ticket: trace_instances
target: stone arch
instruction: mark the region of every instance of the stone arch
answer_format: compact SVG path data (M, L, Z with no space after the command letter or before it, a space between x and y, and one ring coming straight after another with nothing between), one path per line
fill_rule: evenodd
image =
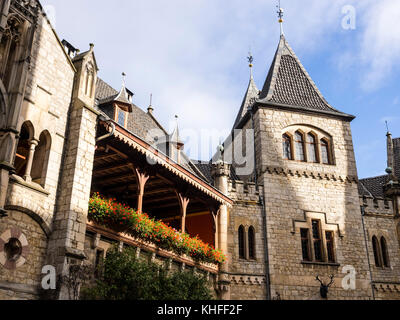
M21 124L20 132L18 142L16 150L14 164L17 176L24 176L27 164L30 151L30 142L34 137L35 132L34 131L34 127L31 121L28 120Z
M35 212L27 208L16 205L9 205L4 207L6 208L4 209L11 211L15 211L20 212L25 214L34 220L40 226L47 238L51 237L50 236L51 230L41 216Z

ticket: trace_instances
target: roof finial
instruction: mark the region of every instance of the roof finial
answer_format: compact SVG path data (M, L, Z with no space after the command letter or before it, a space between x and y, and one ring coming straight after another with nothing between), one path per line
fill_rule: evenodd
M153 114L151 113L155 110L154 109L152 105L152 92L150 95L150 103L148 109L147 109L150 114Z
M283 21L284 23L283 17L284 11L281 7L281 3L280 0L279 0L279 4L277 5L278 11L277 10L279 20L278 21L280 24L280 35L282 36L284 35L283 28Z
M126 87L126 76L125 72L122 72L122 83L123 87Z
M389 130L388 122L386 119L385 122L387 131L387 135L391 135L391 134Z
M247 59L249 63L250 72L250 76L252 77L252 73L253 63L254 59L251 52L251 47L249 53L249 54L247 58Z

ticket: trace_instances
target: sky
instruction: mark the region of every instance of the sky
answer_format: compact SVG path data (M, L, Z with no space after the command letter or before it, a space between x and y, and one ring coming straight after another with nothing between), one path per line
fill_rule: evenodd
M220 140L225 138L232 127L249 81L249 70L246 58L250 49L254 58L253 75L258 88L262 88L279 41L276 0L189 0L114 0L41 0L61 40L65 39L82 51L87 51L90 42L95 44L95 53L99 68L99 76L118 90L122 83L121 73L125 71L127 87L135 93L134 103L146 110L152 93L154 114L167 130L172 131L177 114L182 137L186 143L185 150L192 158L209 160ZM326 99L335 108L358 117L351 123L359 178L385 174L386 162L386 120L394 137L400 137L400 0L281 0L284 11L284 32L287 40ZM201 139L188 139L194 133Z

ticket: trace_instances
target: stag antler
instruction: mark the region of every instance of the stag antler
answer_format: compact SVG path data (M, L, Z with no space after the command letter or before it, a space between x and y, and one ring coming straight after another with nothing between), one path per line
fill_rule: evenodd
M333 284L334 280L334 275L331 275L329 276L331 281L330 282L327 286L328 288Z

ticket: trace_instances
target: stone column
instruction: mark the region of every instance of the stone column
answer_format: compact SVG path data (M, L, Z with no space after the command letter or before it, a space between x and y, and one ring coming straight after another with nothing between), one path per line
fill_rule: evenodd
M226 255L227 259L225 263L221 265L220 269L220 273L218 279L218 286L219 298L223 300L230 300L230 283L228 271L229 271L229 262L230 258L228 254L228 208L226 204L221 204L219 210L217 218L218 232L218 248ZM228 195L228 180L230 173L230 165L226 163L220 161L213 165L212 171L212 175L214 179L215 185L223 194Z
M57 204L53 222L53 229L48 246L48 264L55 266L58 277L68 275L70 266L74 264L81 264L86 258L84 251L88 206L90 194L95 148L97 114L92 109L82 106L73 109L70 115L66 144L64 151L64 160L61 169L62 170L57 197ZM63 300L75 299L70 293L68 282L57 280L57 291L53 298Z
M34 139L33 138L30 142L30 150L28 156L26 168L24 177L23 177L25 181L31 182L32 181L31 174L32 165L35 151L35 149L37 146L39 142L38 140Z

